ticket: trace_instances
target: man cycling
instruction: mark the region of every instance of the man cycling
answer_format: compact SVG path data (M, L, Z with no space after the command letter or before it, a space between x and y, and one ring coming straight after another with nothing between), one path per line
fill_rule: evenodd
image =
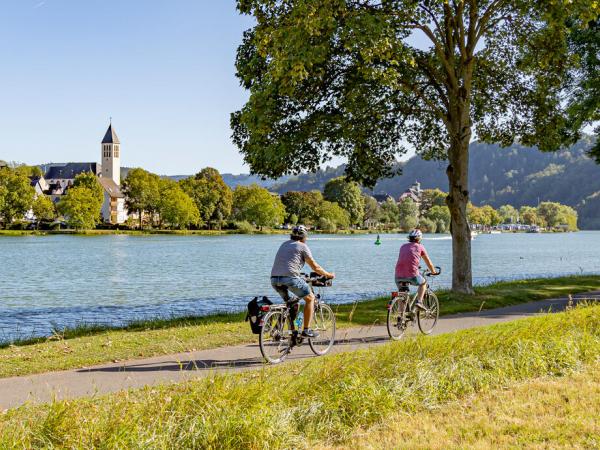
M415 305L418 308L425 310L427 309L422 302L426 289L426 281L419 272L419 266L420 260L422 257L432 274L437 274L436 270L426 251L425 247L420 243L422 239L422 232L418 229L414 229L409 233L408 238L409 242L401 246L397 263L395 269L395 280L399 290L402 283L408 283L414 286L418 286L417 299Z
M313 271L322 276L333 279L336 274L325 271L313 258L310 250L306 243L308 232L305 226L299 225L293 228L290 238L280 246L275 258L271 273L271 284L285 302L289 302L289 290L298 297L305 299L304 316L304 328L302 332L302 337L314 338L318 337L318 332L309 329L313 314L315 297L308 284L300 275L305 264L309 265Z

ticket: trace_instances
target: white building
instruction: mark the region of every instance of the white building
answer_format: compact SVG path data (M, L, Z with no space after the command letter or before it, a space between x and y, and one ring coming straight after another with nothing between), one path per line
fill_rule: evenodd
M123 224L127 219L127 212L125 206L125 199L120 187L120 173L121 169L120 156L120 142L115 132L110 124L104 137L101 144L101 166L99 175L99 181L104 190L104 203L102 207L102 216L105 222L115 224Z
M76 176L82 173L90 172L96 175L104 193L104 200L101 212L104 223L121 224L125 222L128 216L125 206L125 199L120 187L120 172L121 168L120 157L120 142L110 123L101 144L101 164L93 162L81 163L53 164L49 166L41 182L45 184L44 194L48 195L53 202L58 202L73 184Z

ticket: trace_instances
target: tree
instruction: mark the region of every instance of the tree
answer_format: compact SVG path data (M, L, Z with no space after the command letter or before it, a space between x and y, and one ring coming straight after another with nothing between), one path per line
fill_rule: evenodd
M350 223L350 217L349 213L335 202L323 201L318 209L318 216L319 218L317 224L321 230L333 232L339 229L345 229L349 227Z
M449 194L446 200L450 211L453 246L452 290L472 294L471 239L467 217L469 144L473 137L506 146L517 140L528 146L538 145L541 150L555 150L564 140L559 131L564 121L562 90L572 59L568 53L566 17L597 14L600 4L583 0L543 2L509 0L385 1L324 0L316 3L303 0L238 0L238 10L255 17L256 25L245 33L236 58L237 75L251 95L243 108L232 114L233 139L253 173L275 178L284 174L317 170L321 163L335 155L347 158L346 175L370 188L378 178L390 175L397 156L407 151L399 144L406 141L424 156L448 161ZM429 48L412 45L410 37L418 33L429 40Z
M537 209L537 214L543 219L547 226L552 228L563 227L570 231L575 231L577 228L577 215L576 211L569 207L556 202L541 202Z
M145 212L151 215L151 223L152 217L159 207L160 199L160 178L156 175L148 172L140 168L134 168L128 172L127 176L123 181L123 191L125 195L127 210L138 213L139 221L139 228L143 229L143 215Z
M234 217L238 220L250 222L261 228L265 226L271 226L281 224L285 217L285 208L278 196L272 194L267 190L255 184L248 186L237 186L233 193L233 211Z
M28 210L29 211L33 203L35 192L27 175L21 171L9 168L5 167L0 170L0 217L8 229L13 220L22 218Z
M378 203L376 199L370 196L366 195L363 197L364 209L364 219L365 223L368 221L373 224L378 224L381 214L380 208Z
M507 223L517 223L519 218L519 213L516 208L510 205L502 205L498 210L499 215L501 216L502 222Z
M161 187L161 197L158 211L160 215L161 223L165 223L171 228L182 229L186 229L192 226L198 226L201 222L201 216L196 204L192 198L184 192L178 184L169 180L164 180Z
M575 19L571 21L572 31L569 36L569 43L572 51L577 55L579 63L573 71L572 77L574 84L570 97L569 110L569 120L566 127L567 134L573 143L578 141L581 136L581 130L585 127L600 121L600 15L587 22ZM597 136L594 146L590 149L589 153L600 165L600 140ZM595 130L596 134L600 134L600 128L598 125Z
M482 208L476 206L469 203L467 209L467 216L469 224L474 224L484 226L489 225L488 221L489 217Z
M364 206L362 192L357 182L349 181L344 177L338 177L328 181L324 188L323 197L328 201L337 203L349 213L352 225L361 223L364 215Z
M444 192L437 188L435 189L423 189L420 206L420 211L421 215L426 215L431 208L435 206L446 206L446 201L447 193Z
M220 228L222 221L230 216L233 202L233 195L231 190L225 183L219 172L215 169L207 166L194 176L181 181L180 184L182 188L194 201L204 222L209 223L209 229L214 222Z
M42 194L37 196L34 200L32 206L32 211L34 216L36 220L37 227L39 230L40 223L43 221L53 221L56 217L56 209L54 203L46 196Z
M101 211L102 203L98 201L97 193L92 189L85 186L71 187L58 204L58 210L65 218L70 227L78 230L89 229L93 229L99 223Z
M318 209L323 201L323 195L318 191L305 192L299 191L289 191L281 196L281 200L286 210L288 223L295 223L291 221L292 216L296 216L296 223L311 225L319 218Z
M415 202L408 198L404 198L401 202L398 203L399 225L403 231L408 231L415 228L417 226L419 219L419 211L418 206Z
M539 216L536 208L529 206L522 206L519 211L519 215L522 222L527 225L533 225L545 227L546 225L544 219Z
M399 214L398 205L393 199L389 198L381 204L380 211L380 221L384 224L386 228L390 229L398 226L399 222Z
M502 217L494 208L489 205L484 205L481 209L482 213L486 216L486 224L489 226L495 226L499 225L502 221Z
M450 213L447 206L443 205L443 206L436 205L430 208L425 217L432 221L436 223L436 233L443 233L449 230L450 220Z
M104 201L104 193L103 189L98 180L97 176L91 172L84 172L76 176L72 187L84 187L90 189L93 193L96 200L101 206Z

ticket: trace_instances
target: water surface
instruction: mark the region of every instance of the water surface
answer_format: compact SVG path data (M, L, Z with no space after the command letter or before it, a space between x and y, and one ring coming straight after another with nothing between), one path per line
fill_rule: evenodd
M251 297L264 294L276 296L270 287L269 275L273 257L284 236L277 235L179 236L78 236L52 235L52 236L0 237L0 339L48 334L53 327L71 326L80 322L119 324L135 319L162 316L198 314L242 309ZM473 243L474 282L481 284L496 280L600 271L600 232L581 232L566 234L501 234L477 236ZM337 280L325 294L332 302L347 302L388 292L394 288L393 270L399 247L405 240L405 235L382 235L382 245L376 247L374 235L319 235L310 238L309 244L317 261L327 269L336 272ZM435 264L446 269L436 282L437 286L448 286L450 282L451 238L443 235L427 235L424 242Z

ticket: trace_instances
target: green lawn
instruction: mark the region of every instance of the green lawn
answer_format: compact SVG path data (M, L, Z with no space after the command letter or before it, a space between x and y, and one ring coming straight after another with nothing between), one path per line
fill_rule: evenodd
M34 340L0 348L0 377L14 376L73 368L78 368L110 361L132 359L226 346L256 341L257 337L251 334L248 323L243 322L244 313L204 317L149 321L134 324L124 329L107 329L103 327L87 327L65 331L48 339ZM503 282L477 288L474 296L457 296L444 291L439 292L442 315L502 306L600 289L600 276L576 276L552 279L543 279ZM387 298L383 298L334 307L340 327L377 324L385 324Z
M587 306L561 313L461 331L435 337L419 337L362 350L289 363L281 366L236 374L215 375L204 379L113 394L97 398L55 402L47 405L31 405L8 411L0 417L0 448L130 448L134 449L227 448L299 448L335 445L354 447L357 433L386 426L390 420L421 418L427 425L430 412L461 400L515 386L524 381L542 377L570 376L596 364L600 356L600 306ZM373 436L376 447L391 437L382 433L382 439Z

